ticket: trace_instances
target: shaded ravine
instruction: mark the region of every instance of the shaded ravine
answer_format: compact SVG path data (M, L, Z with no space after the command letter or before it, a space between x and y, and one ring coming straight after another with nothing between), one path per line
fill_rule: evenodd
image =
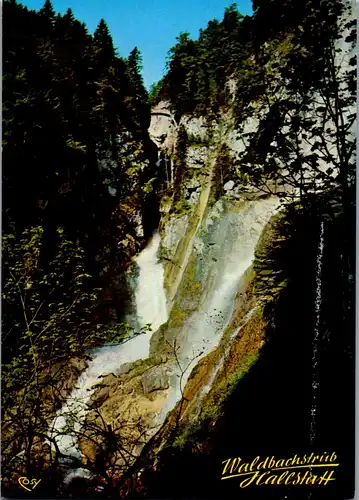
M236 339L241 331L246 325L250 320L258 309L259 305L257 304L246 314L242 321L240 326L236 328L230 336L227 343L224 347L223 351L207 383L203 388L201 392L200 399L200 403L204 399L205 395L211 390L213 383L216 377L224 365L227 357Z
M183 270L181 282L175 299L177 307L183 298L182 282L187 280L194 262L197 269L197 279L201 286L197 304L176 333L179 347L175 364L173 356L163 367L169 376L169 388L163 391L163 401L156 419L156 425L161 426L165 421L168 414L182 398L183 390L192 371L201 358L217 348L232 319L235 300L243 279L254 260L256 246L264 228L273 214L279 209L280 201L275 197L244 202L219 202L206 213L204 207L191 240L190 249L185 251L187 263ZM102 347L93 352L87 369L79 378L75 388L57 415L52 425L51 437L55 439L61 454L77 458L84 463L82 454L77 441L86 417L90 410L91 399L103 377L111 373L117 377L123 364L147 359L156 354L150 344L152 336L160 326L167 322L168 316L164 284L164 273L162 265L156 258L161 242L156 232L147 247L134 259L139 269L134 295L136 307L136 327L141 328L150 323L153 332L135 336L121 345ZM82 467L68 473L65 483L77 474L84 478L89 474ZM170 321L161 330L171 334ZM237 328L230 336L232 342L238 332ZM219 361L219 370L225 358ZM194 396L200 399L202 391ZM211 389L207 386L204 391Z

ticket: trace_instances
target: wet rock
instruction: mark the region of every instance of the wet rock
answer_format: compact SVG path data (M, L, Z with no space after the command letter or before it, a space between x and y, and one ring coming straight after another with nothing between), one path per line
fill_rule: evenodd
M104 385L109 386L115 384L113 383L117 384L118 382L118 378L112 373L102 378L102 381L101 386Z
M168 375L165 370L161 367L155 367L145 372L142 376L142 386L144 394L148 394L154 391L159 390L165 390L169 388L169 379Z
M159 353L160 354L155 354L151 359L153 365L156 366L166 363L168 359L168 357L164 355Z
M99 408L109 397L110 390L109 387L103 386L97 391L96 391L95 395L92 399L91 397L91 402L90 404L91 408Z
M132 362L128 362L123 364L122 364L118 372L118 375L124 375L129 373L133 367L134 363Z
M237 81L233 78L229 78L226 83L225 85L226 89L230 95L232 101L236 98L236 94L238 86L238 85Z
M164 254L167 258L172 259L175 255L178 246L180 241L186 233L188 226L189 219L187 215L183 215L179 217L173 217L167 220L166 221L163 227L163 234L161 248Z
M75 386L78 379L81 373L85 370L88 365L85 359L74 357L69 360L66 364L60 363L54 366L52 370L52 375L55 380L60 378L60 379L57 385L58 391L59 396L60 394L60 399L64 399L68 396L71 391ZM60 373L62 375L59 377Z
M199 178L193 177L189 179L188 180L184 187L184 198L190 202L192 204L194 204L198 202L200 196L201 188L201 183Z
M235 184L233 180L230 180L224 184L223 188L225 191L229 191L233 190Z
M189 203L192 205L196 205L200 198L200 191L198 190L194 191L196 192L191 193L189 200Z
M200 146L202 147L189 147L187 151L186 158L186 164L187 168L194 168L198 169L203 167L206 163L208 158L209 151L208 147L204 146Z
M232 153L236 156L246 150L249 145L250 141L250 134L256 133L258 129L260 121L258 117L252 116L244 121L241 127L241 130L234 128L228 135L226 139L226 143Z

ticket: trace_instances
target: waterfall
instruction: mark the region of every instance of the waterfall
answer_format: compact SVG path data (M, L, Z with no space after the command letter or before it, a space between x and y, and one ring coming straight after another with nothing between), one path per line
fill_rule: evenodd
M313 340L312 365L312 400L311 413L310 436L310 442L312 446L315 438L316 426L316 407L317 393L319 385L318 374L318 352L319 340L320 316L322 300L322 274L323 262L324 240L324 223L322 220L320 227L318 250L316 264L316 278L315 301L315 320Z
M183 395L183 390L192 370L198 361L218 346L220 340L231 320L234 308L235 298L243 278L247 270L253 263L255 255L255 249L264 227L272 216L278 209L280 204L277 198L264 199L247 203L238 211L227 211L220 205L216 205L205 221L206 226L203 237L211 242L208 246L198 237L195 243L197 250L197 264L201 275L198 279L202 282L202 286L205 290L199 307L187 320L178 334L177 371L173 377L167 400L162 410L162 418L173 408Z
M142 329L146 324L151 324L152 332L137 335L119 345L102 347L93 351L87 368L81 375L64 405L58 412L51 426L51 438L55 439L60 453L81 459L81 453L77 445L77 437L82 425L89 410L88 404L95 390L100 378L110 373L117 374L123 364L141 359L147 359L149 352L151 335L167 320L167 309L164 288L164 274L162 264L158 262L157 255L160 243L160 237L156 232L146 248L134 259L139 268L139 272L135 294L135 298L137 314L137 326Z
M155 331L163 324L167 321L168 317L166 299L164 287L164 272L162 264L158 262L157 255L161 240L158 232L155 232L151 241L145 249L134 259L139 267L139 278L135 293L136 309L137 318L140 328L143 328L146 324L150 323L153 331Z
M190 244L191 254L187 259L196 270L194 280L200 287L192 310L176 333L178 349L176 353L177 367L173 358L165 368L169 377L169 388L164 394L156 418L156 425L161 425L169 412L182 397L183 390L193 368L203 356L216 349L224 333L231 322L237 293L245 285L246 273L254 261L256 247L264 228L272 216L281 206L277 197L243 202L239 208L235 203L218 201L202 219ZM158 262L157 255L161 241L159 234L155 233L147 246L134 260L138 270L133 296L136 308L135 326L142 328L148 324L152 324L152 332L135 336L120 345L100 347L91 353L91 360L64 405L58 412L52 424L52 434L62 454L83 459L77 443L77 438L89 410L89 402L102 377L110 373L118 374L125 363L148 358L150 354L150 342L152 335L168 318L167 304L164 288L164 272L162 264ZM217 366L213 368L210 385L225 361L225 356L240 330L236 329L229 337L229 342ZM240 328L248 321L256 309L254 308L242 320ZM190 270L183 269L183 280L189 279ZM85 477L80 467L75 473ZM185 292L184 302L192 300ZM204 387L204 394L211 387Z

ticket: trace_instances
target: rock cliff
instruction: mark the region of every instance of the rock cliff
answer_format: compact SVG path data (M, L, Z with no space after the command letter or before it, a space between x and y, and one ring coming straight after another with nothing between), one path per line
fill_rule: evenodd
M237 151L236 146L228 147L233 131L224 117L217 123L208 124L204 119L184 117L177 125L168 103L161 103L153 109L149 134L158 147L160 161L171 163L171 175L166 184L160 208L161 214L159 229L161 243L158 255L164 268L164 288L166 293L168 320L151 337L149 354L147 358L123 365L117 373L104 377L91 398L92 409L87 415L85 428L100 426L103 420L117 435L123 447L122 455L112 459L124 473L139 457L144 446L153 438L156 444L153 449L159 451L169 443L181 442L186 434L208 416L214 420L221 411L221 406L238 381L254 362L264 341L263 296L255 290L253 265L257 248L269 221L275 221L280 211L280 202L277 196L269 196L255 188L243 192L235 176L226 170L226 178L221 178L221 163L229 159L223 155L223 146L230 156ZM85 437L80 442L81 451L87 456L89 463L94 461L103 447L102 438ZM185 150L181 183L175 183L181 127L192 141Z

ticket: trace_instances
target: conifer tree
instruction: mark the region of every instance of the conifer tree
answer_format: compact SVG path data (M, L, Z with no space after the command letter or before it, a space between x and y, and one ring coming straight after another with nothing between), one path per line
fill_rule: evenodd
M45 2L43 6L40 10L40 14L45 16L52 21L54 21L55 17L55 13L51 0L45 0Z
M94 33L94 41L95 45L101 49L101 53L102 59L104 63L109 63L113 60L115 53L112 38L110 34L109 29L104 19L101 19Z
M127 73L132 85L134 91L134 95L137 100L142 103L148 99L148 95L146 89L145 89L141 72L142 72L142 57L140 52L136 46L131 52L126 62L127 69Z
M73 23L75 19L73 12L71 8L68 8L64 16L64 19L70 23Z

